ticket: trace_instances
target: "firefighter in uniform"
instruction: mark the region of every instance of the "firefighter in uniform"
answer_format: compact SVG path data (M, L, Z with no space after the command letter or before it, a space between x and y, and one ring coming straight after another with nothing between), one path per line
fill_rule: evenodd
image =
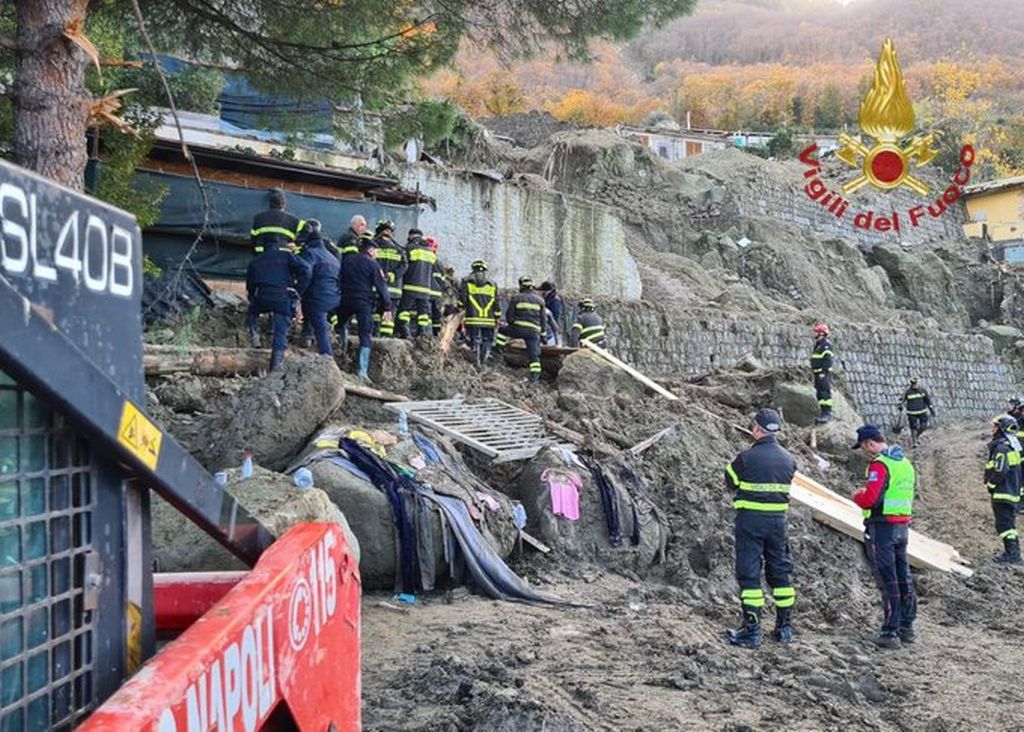
M525 341L529 363L529 380L534 383L540 380L542 368L540 357L541 351L541 343L544 333L545 313L546 309L543 298L535 292L532 278L522 276L519 280L519 292L509 300L505 315L506 325L500 328L495 338L496 348L500 351L512 338L521 338Z
M365 218L361 215L356 214L351 218L349 228L339 237L337 247L340 257L350 256L359 253L359 237L366 231L367 225Z
M341 287L342 295L337 317L337 327L341 335L343 344L347 344L348 323L353 316L358 321L359 349L357 375L360 379L367 379L372 346L373 314L376 301L382 314L382 322L392 321L393 306L383 272L375 257L375 239L365 235L360 238L360 250L358 254L343 258L341 269Z
M908 425L911 431L912 446L916 447L918 443L918 437L928 428L929 416L934 417L935 413L929 395L925 389L919 386L917 378L911 378L908 387L904 392L900 402L900 410L905 409L908 419Z
M297 302L309 283L311 273L309 265L286 248L270 246L251 260L247 269L246 288L249 301L246 324L250 334L255 333L258 341L258 322L260 314L273 313L273 334L270 370L274 370L282 363L287 345L288 332L292 324Z
M258 214L254 217L250 235L251 243L255 254L260 254L270 248L288 247L295 239L304 222L294 215L285 211L285 192L277 187L268 192L268 210Z
M399 308L399 326L402 337L408 338L414 335L431 335L433 331L433 323L431 307L431 299L434 293L434 268L437 262L437 256L418 229L412 229L407 246L408 267L401 285L401 304Z
M300 232L299 237L302 247L298 256L310 266L310 281L302 296L302 306L304 326L309 328L316 341L319 353L325 355L333 355L330 332L329 317L334 314L340 304L340 271L341 265L339 259L327 249L325 240L322 236L320 221L313 219L307 221Z
M797 596L789 578L793 568L787 536L787 515L791 482L796 470L795 457L776 442L782 423L780 415L774 409L761 409L754 416L752 431L755 441L750 448L740 453L725 469L726 486L734 491L736 572L744 621L740 628L726 631L726 638L731 645L755 648L762 643L761 614L765 601L761 581L762 561L767 582L771 588L777 615L773 636L779 643L788 644L793 640L791 613Z
M832 418L832 412L833 402L831 390L831 371L833 363L833 355L828 338L829 332L829 325L822 323L818 323L813 326L812 330L815 339L815 343L810 360L816 394L820 410L820 415L816 420L819 424L829 422Z
M585 340L603 348L606 346L605 331L602 319L596 313L596 305L592 298L584 298L579 304L579 312L570 332L570 345L580 347Z
M479 368L485 361L489 359L494 339L499 309L496 284L488 279L486 273L488 268L486 262L478 259L471 263L471 273L460 285L458 304L465 312L463 323L467 331L472 351L474 364Z
M883 609L883 625L874 643L883 648L898 648L905 643L913 643L917 638L912 624L916 618L917 601L907 553L909 531L916 485L916 471L899 445L889 446L881 429L874 425L866 424L857 429L857 440L851 449L858 449L868 461L865 487L854 493L852 499L861 508L865 526L864 543L876 583L881 593Z
M396 302L401 298L403 277L408 267L406 255L406 250L392 239L395 225L391 220L380 220L375 228L374 241L374 246L376 250L376 258L384 274L391 301ZM384 321L381 317L380 302L373 315L375 327L381 337L389 337L394 335L394 321ZM413 228L410 232L410 237L419 230Z
M1000 415L993 419L992 439L988 446L988 458L985 468L984 479L992 504L996 531L1003 542L1004 551L993 559L998 563L1021 564L1020 547L1016 522L1017 507L1020 501L1021 479L1020 444L1016 435L1019 426L1015 419L1008 415Z

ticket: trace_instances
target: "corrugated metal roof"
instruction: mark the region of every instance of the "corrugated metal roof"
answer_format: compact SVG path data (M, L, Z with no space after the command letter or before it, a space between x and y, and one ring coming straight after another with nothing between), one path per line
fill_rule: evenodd
M991 181L978 183L966 186L964 189L964 195L969 196L995 192L1006 189L1024 186L1024 175Z

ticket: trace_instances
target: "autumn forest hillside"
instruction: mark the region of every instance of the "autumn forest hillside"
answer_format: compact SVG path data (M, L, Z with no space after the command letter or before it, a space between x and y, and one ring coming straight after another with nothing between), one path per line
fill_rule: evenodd
M987 163L992 176L1024 172L1024 17L1020 0L989 0L983 4L964 0L854 0L846 5L830 0L699 0L695 13L646 32L627 45L595 42L590 63L568 62L554 52L526 60L509 60L465 43L452 67L431 76L421 84L425 95L453 100L474 116L483 117L539 109L565 120L604 125L647 122L668 115L683 124L688 112L694 127L761 130L836 130L855 123L860 100L869 86L873 64L885 36L893 37L920 121L959 139L966 137L988 150Z

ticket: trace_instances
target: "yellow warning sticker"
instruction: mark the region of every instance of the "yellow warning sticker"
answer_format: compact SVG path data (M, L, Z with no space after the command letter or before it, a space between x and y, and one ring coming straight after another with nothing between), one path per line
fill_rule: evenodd
M128 602L126 609L126 669L128 676L133 674L142 666L142 616L140 607L132 602Z
M130 451L142 462L154 471L157 466L162 440L162 432L136 407L130 402L126 401L123 408L118 433L118 441Z

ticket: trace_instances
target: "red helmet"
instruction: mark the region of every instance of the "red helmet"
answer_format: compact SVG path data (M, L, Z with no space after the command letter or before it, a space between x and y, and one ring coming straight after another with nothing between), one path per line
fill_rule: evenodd
M426 236L425 239L429 249L435 253L438 249L438 242L436 238L432 236Z
M830 332L828 324L822 323L815 323L812 328L812 332L817 336L827 336Z

